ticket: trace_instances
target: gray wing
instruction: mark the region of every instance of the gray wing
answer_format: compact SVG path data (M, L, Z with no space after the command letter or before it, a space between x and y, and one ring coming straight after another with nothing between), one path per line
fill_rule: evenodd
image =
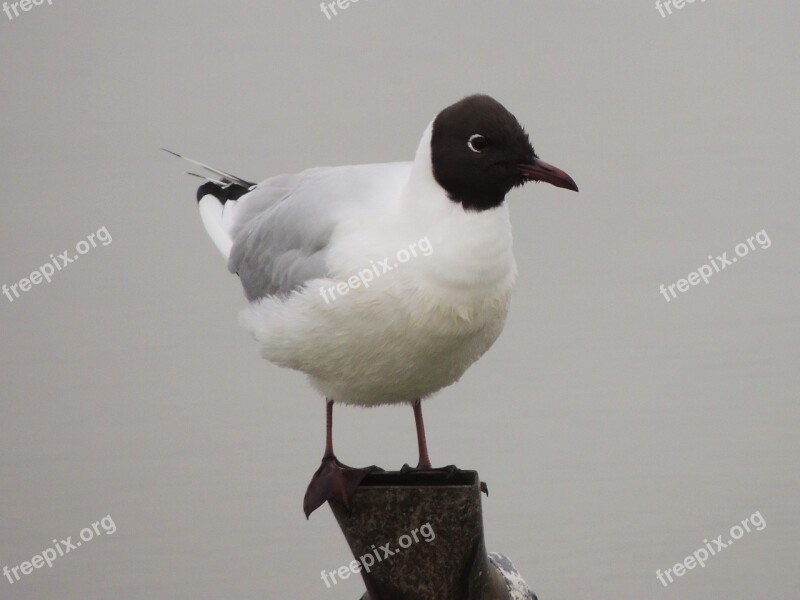
M270 295L285 295L303 286L306 281L328 276L327 257L331 237L338 225L359 212L396 200L410 173L411 163L388 163L311 169L298 174L277 176L265 181L238 201L234 223L230 231L233 243L228 265L230 271L239 274L247 299L251 301Z

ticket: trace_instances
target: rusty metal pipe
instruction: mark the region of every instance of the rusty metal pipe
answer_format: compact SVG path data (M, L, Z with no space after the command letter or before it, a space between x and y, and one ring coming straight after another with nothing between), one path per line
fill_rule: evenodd
M506 558L499 555L488 555L485 547L481 505L481 483L476 471L449 472L383 472L368 475L360 485L347 507L334 500L329 503L359 567L367 591L361 600L532 600L536 598Z

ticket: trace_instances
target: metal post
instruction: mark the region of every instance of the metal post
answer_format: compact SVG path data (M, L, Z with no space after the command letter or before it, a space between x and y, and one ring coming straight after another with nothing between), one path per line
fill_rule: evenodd
M481 506L481 483L476 471L446 472L387 472L370 474L364 479L351 500L349 508L333 500L329 503L354 556L361 565L361 574L367 590L361 600L537 600L507 558L500 555L488 555L485 548Z

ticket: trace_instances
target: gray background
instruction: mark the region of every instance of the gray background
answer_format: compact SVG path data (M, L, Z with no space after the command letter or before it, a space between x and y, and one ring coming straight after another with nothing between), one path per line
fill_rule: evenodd
M364 588L356 577L327 590L318 573L350 562L347 548L327 508L304 520L300 500L322 452L323 404L299 374L268 365L236 322L242 293L203 231L193 201L195 186L178 161L158 151L162 144L254 180L311 166L410 159L426 124L445 105L477 90L495 95L526 125L541 156L571 173L582 189L578 195L539 184L510 195L521 281L507 328L493 349L457 384L426 405L432 461L478 469L493 494L484 501L489 548L509 554L542 600L597 598L787 598L796 595L798 565L798 342L800 338L798 260L798 8L796 2L696 2L662 19L650 1L360 1L329 22L315 2L115 2L54 0L10 21L0 12L1 283L14 284L44 262L105 225L114 238L12 304L0 295L0 566L18 564L110 513L118 528L12 585L0 578L2 599L358 598ZM375 410L338 409L337 449L344 462L396 468L416 456L411 410L398 407ZM664 589L654 576L758 510L768 524ZM669 303L657 291L764 228L773 242Z

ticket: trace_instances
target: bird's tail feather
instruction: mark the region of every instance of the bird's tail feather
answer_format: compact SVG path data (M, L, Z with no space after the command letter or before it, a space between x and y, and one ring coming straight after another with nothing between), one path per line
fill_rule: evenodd
M211 167L205 164L172 151L164 148L162 150L174 156L175 156L202 168L223 178L222 181L231 184L235 184L248 190L248 191L257 185L253 183L221 170ZM207 178L211 181L216 181L201 175L199 177ZM191 175L198 176L197 174L191 173Z
M187 174L206 180L197 190L197 199L202 221L209 236L226 259L228 258L233 244L230 231L233 223L238 199L255 188L255 184L231 174L214 168L200 162L166 149L161 148L166 152L202 168L217 176L216 178L191 172Z

